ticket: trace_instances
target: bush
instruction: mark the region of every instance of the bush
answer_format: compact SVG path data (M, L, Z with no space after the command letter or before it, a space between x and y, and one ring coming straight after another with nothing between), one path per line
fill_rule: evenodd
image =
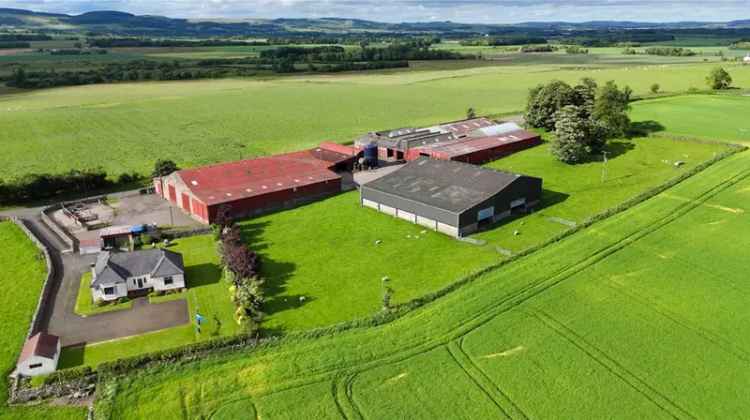
M721 67L715 67L709 74L706 79L707 84L714 90L718 90L729 89L733 81L731 76L726 70Z

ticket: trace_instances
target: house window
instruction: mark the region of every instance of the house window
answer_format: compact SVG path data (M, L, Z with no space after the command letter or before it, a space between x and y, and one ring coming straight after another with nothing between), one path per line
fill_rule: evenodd
M29 369L34 369L41 368L43 366L42 363L37 363L29 365Z
M105 287L104 290L104 294L107 295L113 295L115 292L115 288L113 287Z
M164 286L171 285L174 283L173 277L169 276L171 277L165 277L164 280Z

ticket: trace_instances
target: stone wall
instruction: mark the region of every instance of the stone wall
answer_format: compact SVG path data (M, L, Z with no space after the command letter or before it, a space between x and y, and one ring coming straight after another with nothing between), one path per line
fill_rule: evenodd
M41 220L68 246L68 250L63 250L63 252L78 252L78 240L74 237L62 226L49 215L61 208L61 204L55 204L55 205L44 208L41 213Z
M53 278L55 274L55 269L48 249L24 223L24 222L16 218L9 219L18 226L37 247L44 254L47 273L42 290L30 326L27 336L28 338L40 331L42 319L40 315L44 308L51 304L53 297L52 295L54 287Z
M29 378L16 378L11 385L11 393L9 402L15 405L24 404L58 398L66 398L69 403L76 403L88 398L94 394L98 379L96 374L92 374L72 380L61 381L50 383L37 387L30 386Z

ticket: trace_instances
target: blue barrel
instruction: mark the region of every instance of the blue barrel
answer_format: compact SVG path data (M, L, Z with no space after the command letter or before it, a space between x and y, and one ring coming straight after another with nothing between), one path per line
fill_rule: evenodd
M372 167L378 167L378 147L376 143L371 143L366 145L363 151L363 156L365 161L365 165Z

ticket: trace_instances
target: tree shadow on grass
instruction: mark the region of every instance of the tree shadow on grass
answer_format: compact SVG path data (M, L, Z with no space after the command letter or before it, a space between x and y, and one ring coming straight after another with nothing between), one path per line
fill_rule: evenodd
M283 311L297 309L313 300L313 296L287 295L288 283L297 269L297 265L293 262L279 261L274 259L264 238L264 232L271 222L267 221L260 222L248 221L240 224L242 240L252 250L258 253L261 263L261 272L264 282L264 290L266 298L263 311L269 316Z
M657 132L665 131L666 128L660 123L656 121L650 120L644 121L632 122L629 129L627 130L626 137L628 138L641 137L645 137Z

